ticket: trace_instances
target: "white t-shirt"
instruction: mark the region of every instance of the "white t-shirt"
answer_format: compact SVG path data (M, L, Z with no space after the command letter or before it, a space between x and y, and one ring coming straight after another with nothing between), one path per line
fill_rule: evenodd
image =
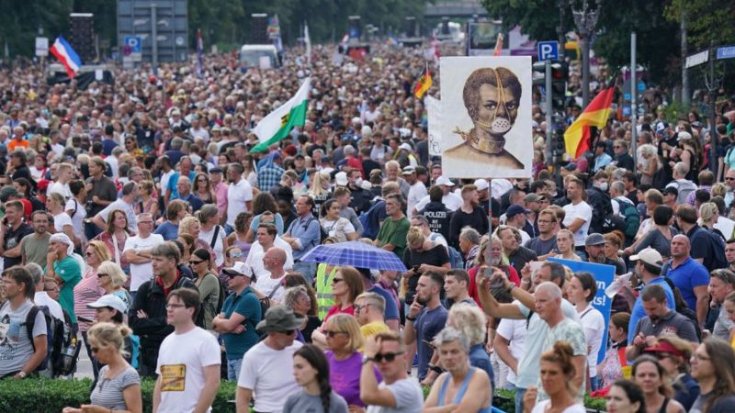
M254 283L254 288L277 302L282 303L285 289L281 284L285 276L285 273L284 276L276 279L271 278L270 275L266 277L257 277L255 285Z
M161 194L165 196L166 188L168 188L168 184L170 179L176 172L173 168L171 171L165 172L161 175L160 182L160 184Z
M239 213L248 211L247 210L246 202L253 200L253 192L252 187L249 182L242 178L237 184L229 184L227 191L228 204L227 207L227 224L234 228L236 218Z
M587 236L592 217L592 207L584 201L582 201L575 205L571 203L564 206L565 216L563 223L564 227L569 227L575 219L580 218L586 222L574 233L574 243L575 247L581 246L585 246L585 240Z
M519 361L525 349L525 340L527 331L525 319L512 319L502 318L497 328L496 333L509 341L508 347L511 355ZM516 383L516 374L510 367L508 370L507 381L515 385Z
M47 306L49 310L50 315L59 320L64 321L64 316L63 311L59 303L55 300L48 296L47 292L43 291L36 291L34 297L34 304L38 306Z
M409 190L407 200L407 214L409 217L413 215L413 211L416 206L421 200L424 197L428 194L426 187L422 181L418 180L413 184Z
M150 262L139 264L130 263L130 274L131 278L130 283L130 291L134 292L138 290L139 286L152 278L153 271L152 266L152 262ZM128 237L125 243L123 253L129 250L137 252L139 251L151 249L165 241L162 236L158 234L151 234L146 238L142 238L139 236Z
M123 211L126 215L128 223L128 230L132 233L137 233L137 218L135 210L133 204L126 203L121 197L115 201L111 203L101 211L100 210L99 215L106 224L109 218L109 214L114 210L118 209Z
M580 313L580 323L583 328L586 342L589 350L587 360L589 368L590 377L596 377L597 373L597 364L598 356L602 343L605 326L604 323L604 317L599 310L595 309L591 304L585 310Z
M563 413L586 413L586 409L581 403L577 403L573 405L568 407L561 412ZM535 407L533 408L532 413L545 413L547 407L550 403L550 400L545 400L540 402L536 403Z
M219 229L213 250L215 254L215 261L217 268L224 264L224 245L226 234L224 228L218 225L214 225L209 231L201 230L198 238L204 242L211 247L211 241L214 236L217 226Z
M63 233L64 226L68 225L73 227L73 223L71 217L65 212L60 213L60 214L53 216L54 228L56 233Z
M260 243L256 241L251 246L251 248L245 261L249 268L251 268L257 279L270 277L270 272L266 270L263 261L265 253ZM284 269L288 270L292 268L294 263L291 246L277 235L274 242L274 246L281 248L286 252L287 258L286 262L284 265Z
M275 350L267 346L263 340L246 352L243 358L237 386L252 390L255 400L254 411L280 413L286 400L290 395L298 392L300 388L293 376L293 354L304 344L295 340L292 345L282 350Z
M157 374L162 377L161 396L158 413L171 413L190 412L194 410L204 387L205 382L204 367L222 364L220 347L215 336L198 326L188 332L183 334L172 333L165 338L160 347L156 370Z
M57 193L61 194L65 200L72 198L72 194L68 183L53 182L47 189L47 195L51 195L53 193Z
M65 211L72 211L73 215L71 218L72 224L74 228L74 232L77 237L84 240L84 224L83 222L87 215L84 203L79 203L76 199L72 197L67 202L65 206Z

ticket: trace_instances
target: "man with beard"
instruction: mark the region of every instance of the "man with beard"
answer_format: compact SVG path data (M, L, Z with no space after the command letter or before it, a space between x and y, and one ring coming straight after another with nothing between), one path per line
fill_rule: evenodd
M445 151L443 157L446 163L445 168L454 169L468 162L478 164L492 165L494 170L513 170L524 169L524 165L512 154L505 149L506 140L505 135L509 133L513 126L517 117L521 99L522 87L516 75L511 71L502 67L497 68L483 68L475 70L466 80L463 91L464 104L469 116L473 120L474 127L468 132L458 131L464 142ZM487 175L494 175L490 171Z
M440 297L444 282L443 276L437 272L430 271L419 277L416 294L416 298L409 308L406 318L406 326L404 332L404 338L406 346L410 346L417 342L418 358L418 377L421 382L427 375L429 362L433 354L433 349L430 344L437 333L443 329L446 323L448 312L441 304Z
M502 226L498 228L497 235L501 241L503 250L507 256L511 266L519 273L528 262L537 260L537 256L535 252L521 245L521 237L520 232L518 229L508 226Z
M592 233L585 239L585 249L588 262L593 263L612 265L616 267L616 275L620 275L625 274L626 270L622 263L613 260L607 257L604 250L605 242L604 236L598 233Z
M453 247L457 248L459 243L459 235L462 229L467 226L475 229L481 234L487 233L489 229L489 223L488 218L484 211L478 204L478 199L477 188L473 185L465 185L462 189L461 194L463 202L461 207L455 211L450 220L450 227L449 242Z

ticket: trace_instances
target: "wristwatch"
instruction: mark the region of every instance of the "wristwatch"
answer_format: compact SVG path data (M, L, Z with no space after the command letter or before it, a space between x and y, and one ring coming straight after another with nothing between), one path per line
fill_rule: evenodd
M374 359L365 355L363 355L362 361L362 365L366 364L366 363L374 361Z

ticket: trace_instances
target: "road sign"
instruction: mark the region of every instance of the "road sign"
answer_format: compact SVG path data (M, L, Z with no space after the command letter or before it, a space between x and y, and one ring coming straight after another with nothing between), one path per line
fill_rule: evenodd
M709 58L709 50L706 50L687 57L685 63L685 68L690 68L707 62Z
M559 43L556 41L544 41L540 42L537 42L537 53L539 61L552 60L559 60Z
M728 46L718 47L716 53L716 58L719 60L724 59L735 58L735 45L732 45Z
M124 41L124 45L129 46L131 50L131 53L142 53L142 40L141 36L125 36Z
M48 42L48 38L44 37L36 37L35 42L35 55L38 57L43 57L48 56L48 48L49 50Z

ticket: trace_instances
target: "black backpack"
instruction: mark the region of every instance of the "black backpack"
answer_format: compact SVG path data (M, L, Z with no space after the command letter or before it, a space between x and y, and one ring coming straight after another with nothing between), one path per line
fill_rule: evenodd
M35 353L35 344L33 340L33 330L35 326L35 320L39 310L43 314L46 322L47 330L47 355L36 370L41 371L49 369L54 377L63 376L71 374L75 371L77 359L81 348L81 344L78 340L71 327L71 320L69 314L63 309L64 321L59 320L51 316L48 306L33 306L27 315L25 325L34 351Z

